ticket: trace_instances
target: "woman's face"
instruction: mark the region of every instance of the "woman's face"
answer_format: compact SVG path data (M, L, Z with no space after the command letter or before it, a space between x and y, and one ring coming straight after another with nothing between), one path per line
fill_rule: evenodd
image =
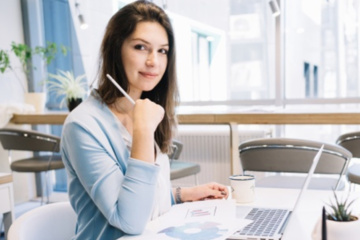
M167 54L169 50L169 46L167 34L164 28L158 22L138 22L134 31L124 42L122 46L122 59L126 75L128 79L130 89L129 93L133 98L138 99L143 91L150 91L159 83L166 69L167 63L168 61Z

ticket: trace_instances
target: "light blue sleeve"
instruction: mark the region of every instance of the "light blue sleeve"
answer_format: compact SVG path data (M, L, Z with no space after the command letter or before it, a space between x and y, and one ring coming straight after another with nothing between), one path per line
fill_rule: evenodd
M154 201L154 196L159 167L145 162L129 158L124 142L114 133L112 129L101 129L101 125L92 129L86 129L86 126L73 122L68 122L64 127L62 137L62 154L68 169L72 175L77 177L92 200L111 225L119 229L128 234L138 234L143 232L152 212ZM80 194L75 192L70 194Z

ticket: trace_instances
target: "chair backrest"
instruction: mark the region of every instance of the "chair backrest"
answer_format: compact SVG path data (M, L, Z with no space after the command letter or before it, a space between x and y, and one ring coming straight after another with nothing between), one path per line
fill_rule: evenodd
M170 161L174 160L178 160L183 148L183 144L179 141L174 139L172 141L172 151L169 155L169 157Z
M0 131L0 141L4 149L9 150L32 151L37 152L41 151L52 152L60 152L60 138L53 135L45 134L34 131L18 129L12 129L2 128Z
M75 234L75 232L77 217L71 206L69 202L58 202L56 203L52 203L38 207L22 215L14 221L9 230L8 240L46 240L50 239L55 240L68 240L72 238Z
M352 133L347 133L340 136L336 141L336 143L350 151L352 153L353 157L360 158L360 132L350 132Z
M283 138L266 138L262 139L257 139L244 142L239 146L239 153L243 171L281 172L300 173L307 173L310 168L314 157L322 145L324 144L324 149L316 169L314 173L333 174L339 174L343 175L346 170L352 155L349 151L342 147L337 145L327 144L320 142L308 140Z

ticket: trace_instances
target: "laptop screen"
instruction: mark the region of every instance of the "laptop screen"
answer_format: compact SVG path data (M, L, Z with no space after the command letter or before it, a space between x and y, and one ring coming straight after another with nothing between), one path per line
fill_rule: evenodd
M314 173L316 167L319 161L321 155L323 151L324 146L323 144L315 156L313 160L313 162L310 168L307 176L305 181L304 182L303 186L294 206L294 208L291 215L290 214L290 219L288 220L287 225L291 224L291 222L294 217L294 216L298 210L301 200L302 196L303 198L304 193L308 187L311 179ZM285 227L282 238L286 240L286 235L287 235L289 231L288 229L290 228Z

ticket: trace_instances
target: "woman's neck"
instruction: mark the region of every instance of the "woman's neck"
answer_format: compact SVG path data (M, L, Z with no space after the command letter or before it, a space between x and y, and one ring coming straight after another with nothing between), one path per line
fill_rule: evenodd
M121 98L117 98L113 104L112 104L115 109L120 113L132 113L133 111L134 105L125 97L119 97ZM134 100L136 100L135 98Z
M110 109L119 120L122 124L127 130L132 137L132 128L133 110L134 106L124 97L120 97L122 98L119 98L113 103L109 105Z

